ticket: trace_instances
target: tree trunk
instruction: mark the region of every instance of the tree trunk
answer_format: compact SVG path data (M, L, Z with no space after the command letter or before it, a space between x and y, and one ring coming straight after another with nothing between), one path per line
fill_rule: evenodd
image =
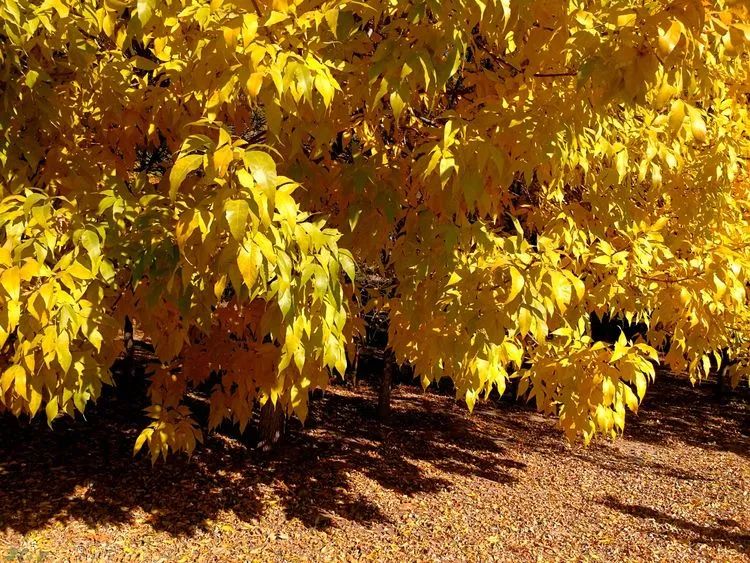
M731 364L728 352L725 348L722 352L722 359L721 364L717 372L717 381L715 389L715 393L716 397L723 400L727 395L727 371Z
M360 347L358 343L355 350L355 355L352 366L351 373L351 381L352 387L356 388L358 381L358 376L360 353Z
M384 354L384 365L383 372L380 384L378 403L378 416L383 420L387 419L390 414L391 391L394 372L396 368L396 364L394 354L389 348Z
M123 328L123 339L124 355L120 364L119 375L116 379L116 384L124 395L130 400L136 398L136 389L135 380L136 372L134 330L132 322L130 318L126 315Z
M267 400L265 404L261 407L259 425L259 439L258 448L265 452L269 450L282 439L285 429L285 414L279 406L274 406L271 400Z

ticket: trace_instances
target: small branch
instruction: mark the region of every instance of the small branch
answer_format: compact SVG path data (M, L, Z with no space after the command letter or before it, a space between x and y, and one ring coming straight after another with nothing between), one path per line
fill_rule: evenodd
M260 21L258 22L261 23L264 19L265 21L265 17L262 12L259 5L257 0L252 0L252 3L254 7ZM276 39L272 31L268 30L269 35L274 42L276 42Z
M660 278L654 277L644 276L637 274L633 274L637 277L644 280L670 284L675 283L692 280L697 278L703 275L705 273L701 272L693 275L680 278Z
M484 41L484 38L480 37L481 41L474 40L475 45L487 54L495 62L509 69L515 73L520 75L521 70L510 63L504 59L493 53L488 49Z
M566 72L543 73L536 73L531 76L538 78L568 77L575 76L578 74L578 71L564 71Z

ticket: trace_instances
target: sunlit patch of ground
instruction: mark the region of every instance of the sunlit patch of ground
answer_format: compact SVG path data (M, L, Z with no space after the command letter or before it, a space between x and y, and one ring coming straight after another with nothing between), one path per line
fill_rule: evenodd
M401 385L394 393L394 413L388 424L377 422L371 390L335 388L315 402L309 423L303 430L294 424L286 445L264 458L235 437L215 433L190 460L176 457L152 468L148 460L132 457L132 446L140 424L139 406L113 396L100 402L84 420L58 424L52 432L41 422L28 427L9 418L0 418L0 557L12 560L113 560L404 561L658 560L663 561L750 561L750 406L746 392L725 403L714 399L711 390L662 375L650 391L638 417L630 416L624 439L587 448L567 446L551 420L510 402L478 405L473 416L450 398Z

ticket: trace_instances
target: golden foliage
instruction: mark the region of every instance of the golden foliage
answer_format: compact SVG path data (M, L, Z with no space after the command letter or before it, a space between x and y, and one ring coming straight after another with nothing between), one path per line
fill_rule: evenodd
M0 323L0 404L18 415L45 409L48 420L83 408L110 380L108 367L119 352L118 330L127 314L154 344L162 366L151 382L153 424L138 439L157 457L172 448L191 451L201 434L181 399L213 371L221 376L211 396L211 427L227 417L244 427L256 400L278 402L304 418L308 388L327 385L330 370L344 371L358 304L352 298L355 261L378 266L397 279L396 293L381 304L391 312L390 343L400 360L411 362L424 383L449 374L470 408L480 393L503 389L514 376L542 410L556 413L570 438L622 431L626 407L635 410L653 373L658 349L671 367L701 378L728 353L736 379L747 369L748 270L750 266L746 164L750 154L750 11L743 0L414 1L265 0L4 0L0 6ZM591 311L647 323L646 343L618 340L614 347L591 340Z

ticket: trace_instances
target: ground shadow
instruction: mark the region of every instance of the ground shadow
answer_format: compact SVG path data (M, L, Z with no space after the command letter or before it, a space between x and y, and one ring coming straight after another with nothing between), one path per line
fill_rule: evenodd
M650 520L674 530L663 532L659 530L651 530L647 533L666 535L683 542L719 545L746 554L750 554L750 534L740 529L739 524L733 521L719 521L716 526L704 525L692 522L646 506L623 503L611 495L602 500L603 505L622 513L639 519Z
M234 437L215 432L190 460L177 455L152 467L144 455L133 459L132 446L139 430L146 422L140 413L142 405L121 393L109 392L86 412L86 420L60 420L50 431L40 419L27 424L8 416L0 418L0 530L10 528L23 534L53 521L80 520L90 525L131 522L138 507L146 513L146 521L155 529L178 535L190 534L223 511L233 511L240 520L250 522L264 515L264 489L275 491L288 518L296 518L311 527L333 526L340 518L368 525L388 523L380 508L351 487L351 476L355 472L400 495L430 494L451 487L450 481L435 474L479 477L501 483L511 482L523 464L505 458L503 446L473 430L474 423L462 410L425 412L407 398L394 400L393 415L385 425L376 420L374 410L375 397L338 390L314 402L308 428L293 423L286 444L277 451L263 456Z
M731 452L746 458L750 456L750 390L745 382L726 397L717 397L713 381L705 381L693 386L686 378L660 371L655 382L649 388L637 416L629 415L624 436L631 440L654 444L663 444L673 440L707 450Z
M232 511L241 521L252 522L264 516L270 490L288 518L321 529L346 520L370 527L388 524L387 511L352 481L363 478L402 496L429 495L451 488L460 477L484 479L492 483L514 484L526 466L514 459L520 450L548 456L576 456L609 471L656 472L677 479L703 479L700 475L608 448L568 446L554 426L554 419L536 414L531 407L504 399L477 404L473 417L451 399L404 386L394 394L392 415L385 424L375 414L376 396L366 387L351 390L337 387L312 403L310 418L305 428L293 422L286 444L264 457L236 436L223 432L213 433L190 460L177 455L153 467L144 455L133 459L132 448L139 430L145 426L143 389L133 393L109 388L102 399L86 411L86 420L59 420L51 431L41 419L28 423L6 415L0 418L0 528L25 533L55 521L79 520L88 524L128 523L138 516L155 529L174 535L190 535L224 511ZM748 399L740 393L725 405L712 400L710 388L693 388L687 381L661 374L650 390L638 417L629 417L625 435L629 440L658 444L676 440L703 448L748 455ZM744 535L729 540L745 541Z

